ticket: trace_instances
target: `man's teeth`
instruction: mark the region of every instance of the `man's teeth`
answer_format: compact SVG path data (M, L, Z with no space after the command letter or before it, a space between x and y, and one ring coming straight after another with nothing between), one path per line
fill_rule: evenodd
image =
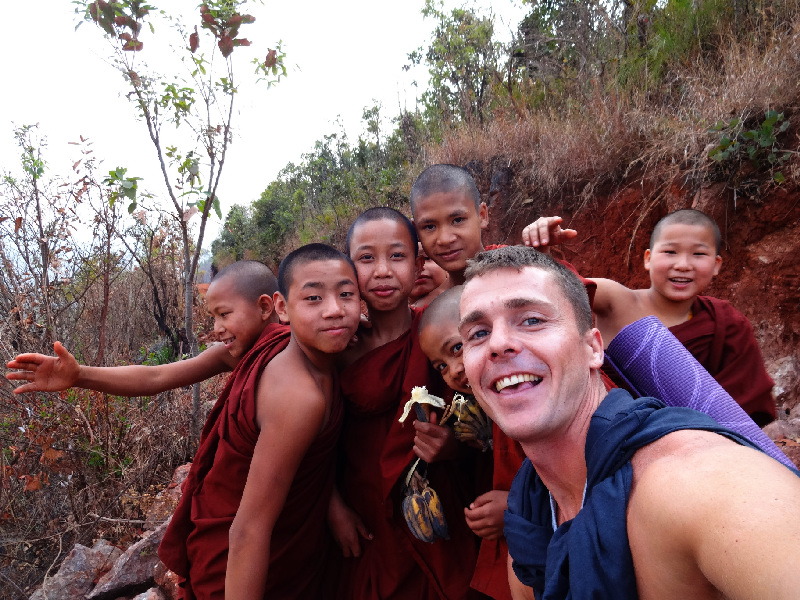
M498 393L507 387L525 382L532 382L537 385L542 379L541 377L529 374L519 374L504 378L496 383L495 386Z

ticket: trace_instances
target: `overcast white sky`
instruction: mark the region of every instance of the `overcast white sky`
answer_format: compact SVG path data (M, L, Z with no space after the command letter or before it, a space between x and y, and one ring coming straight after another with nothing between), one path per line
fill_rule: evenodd
M241 91L236 108L234 142L228 155L219 190L224 216L232 203L250 204L289 161L299 162L302 154L311 150L315 141L338 129L334 122L339 116L351 141L360 134L362 110L379 100L388 119L396 115L401 106L412 110L427 81L426 69L404 73L408 52L426 43L435 23L419 14L425 0L407 0L389 3L377 0L282 2L268 0L262 5L252 2L247 10L257 21L240 32L254 43L250 48L237 48L233 56L262 57L281 38L290 75L270 90L264 85ZM34 2L3 2L4 33L0 38L3 90L0 100L0 171L18 171L19 155L12 133L14 125L39 123L39 132L48 138L47 160L50 173L70 174L77 148L67 144L81 135L94 141L95 156L104 160L102 173L118 166L128 166L128 174L143 177L142 188L162 196L163 184L145 127L134 119L134 109L122 93L127 91L119 73L107 61L111 49L94 26L86 22L77 31L73 4L67 0L38 0ZM506 40L525 12L519 0L500 0L494 3L495 31ZM141 58L151 65L168 65L169 48L157 46L164 37L179 42L165 24L157 28L155 38L147 30L142 38L146 46ZM150 3L171 13L186 11L193 25L199 0L154 0ZM208 248L221 224L214 222L206 238ZM240 64L240 81L252 73L252 65ZM459 6L461 2L447 0L446 7ZM489 0L479 0L479 4L490 6ZM418 77L420 88L410 85Z

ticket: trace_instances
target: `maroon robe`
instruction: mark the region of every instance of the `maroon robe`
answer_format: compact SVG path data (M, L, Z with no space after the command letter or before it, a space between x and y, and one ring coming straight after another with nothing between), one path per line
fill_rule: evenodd
M751 417L761 428L777 417L776 406L771 394L773 382L766 371L760 349L754 337L752 326L747 318L726 301L706 296L697 296L691 308L692 318L669 329L700 363Z
M511 600L511 594L508 581L507 568L508 548L505 539L502 535L500 538L492 540L485 539L481 541L479 555L471 583L471 587L497 600ZM510 490L511 484L525 457L524 453L519 443L506 436L493 422L493 451L494 458L493 489L506 491Z
M167 567L185 579L183 593L185 598L223 599L229 542L229 531L241 501L259 432L256 421L256 389L265 367L290 341L290 329L286 325L269 324L253 347L241 360L227 382L204 427L199 448L184 486L182 497L159 549L159 556ZM336 385L328 423L313 442L299 466L271 536L269 568L265 596L271 599L319 598L322 573L329 549L326 516L333 481L335 450L344 409Z
M448 523L451 539L425 544L412 536L400 509L402 480L416 456L413 451L415 432L413 411L404 424L397 422L414 386L426 386L430 392L441 397L445 389L441 378L431 367L418 342L418 324L422 311L414 309L412 326L406 333L360 358L341 374L342 389L347 413L341 442L345 459L341 486L344 500L363 520L374 537L371 541L362 540L362 557L344 559L338 598L350 600L392 599L398 600L457 599L470 597L469 583L477 555L477 540L467 526L462 512L469 500L465 494L461 495L458 477L461 471L459 461L444 461L428 465L427 475L431 485L441 498Z

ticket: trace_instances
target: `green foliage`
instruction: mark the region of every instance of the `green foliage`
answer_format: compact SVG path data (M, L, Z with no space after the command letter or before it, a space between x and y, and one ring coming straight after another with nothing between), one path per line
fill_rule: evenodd
M719 142L708 154L709 158L719 163L734 162L739 163L746 157L755 169L766 163L773 169L780 166L791 157L791 152L779 149L777 136L789 128L790 122L784 119L784 114L771 110L766 112L763 121L757 129L745 129L744 124L740 119L735 118L727 122L720 120L708 132L719 134ZM774 180L780 184L786 179L781 171L775 171L773 175Z
M437 23L428 50L420 48L408 55L410 61L416 65L424 60L429 69L430 86L423 94L423 102L426 108L426 113L432 121L442 120L445 124L452 121L483 122L487 116L491 98L491 85L498 71L498 60L501 50L500 45L493 40L494 25L491 17L483 16L475 9L462 7L446 12L441 1L427 0L421 14L426 17L434 19Z
M405 200L403 188L410 162L408 148L400 127L388 135L384 131L383 109L379 104L364 109L363 114L365 133L352 144L343 131L327 135L316 142L312 151L304 154L300 165L288 164L250 207L235 206L228 212L220 237L212 243L213 260L219 267L244 258L265 260L277 264L285 253L285 245L294 239L302 243L313 240L322 240L341 245L349 219L366 207L380 205L400 206Z
M105 185L109 186L110 190L108 197L110 206L113 207L116 201L122 198L127 198L130 202L127 209L129 214L133 212L137 206L136 197L138 189L138 182L143 178L137 177L124 177L128 170L122 167L118 167L114 170L110 171L108 175L103 181Z

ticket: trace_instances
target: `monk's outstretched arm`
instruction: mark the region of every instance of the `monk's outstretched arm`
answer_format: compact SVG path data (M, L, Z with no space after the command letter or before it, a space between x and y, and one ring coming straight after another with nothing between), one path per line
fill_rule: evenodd
M260 430L241 503L230 529L228 563L225 586L225 597L232 600L263 600L268 572L272 531L283 508L294 477L304 456L321 429L326 414L326 400L310 379L300 381L284 373L278 381L274 361L267 368L259 384L257 395L257 419Z
M29 381L15 389L15 393L42 391L61 391L74 387L88 389L121 396L147 396L202 381L220 373L232 370L236 362L222 344L213 345L196 357L181 361L154 366L132 365L113 367L93 367L79 364L60 342L55 342L54 347L55 356L30 353L18 355L15 359L7 363L7 368L16 370L6 374L6 378L13 381Z

